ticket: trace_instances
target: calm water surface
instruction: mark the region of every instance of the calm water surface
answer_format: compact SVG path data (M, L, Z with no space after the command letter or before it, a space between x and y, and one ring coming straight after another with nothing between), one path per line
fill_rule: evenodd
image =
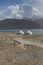
M0 32L19 32L21 30L25 32L25 33L29 30L30 31L34 34L43 34L43 29L16 29L12 30L0 30Z

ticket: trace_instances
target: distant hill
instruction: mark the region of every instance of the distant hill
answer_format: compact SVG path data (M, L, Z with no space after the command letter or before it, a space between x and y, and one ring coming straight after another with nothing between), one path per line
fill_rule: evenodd
M38 22L35 21L37 20L33 20L29 18L25 18L23 19L10 19L0 20L0 30L3 29L3 30L6 29L39 29L43 28L43 26L42 28Z
M35 22L39 25L41 25L39 26L43 28L43 18L38 18L40 19L34 19Z

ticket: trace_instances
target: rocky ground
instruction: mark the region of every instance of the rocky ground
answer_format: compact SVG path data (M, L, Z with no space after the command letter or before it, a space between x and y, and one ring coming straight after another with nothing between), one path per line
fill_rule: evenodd
M37 46L33 45L35 46L27 44L22 44L18 41L15 40L15 37L21 37L19 36L14 33L0 33L0 65L43 65L43 48L41 48ZM43 37L43 35L41 36L38 37ZM26 38L27 40L27 36L25 36ZM21 36L22 36L22 35L21 34ZM23 37L24 39L24 36ZM32 36L32 38L33 38L33 37Z

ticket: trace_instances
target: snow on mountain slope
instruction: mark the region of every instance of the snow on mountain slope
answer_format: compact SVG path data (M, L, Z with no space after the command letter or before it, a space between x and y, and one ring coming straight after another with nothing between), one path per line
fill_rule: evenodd
M20 5L11 5L6 8L5 9L1 14L0 12L0 20L8 18L13 18L20 19L24 17L28 17L27 18L34 16L32 15L38 15L38 16L42 14L38 9L38 8L31 6L33 5L27 4L22 4Z

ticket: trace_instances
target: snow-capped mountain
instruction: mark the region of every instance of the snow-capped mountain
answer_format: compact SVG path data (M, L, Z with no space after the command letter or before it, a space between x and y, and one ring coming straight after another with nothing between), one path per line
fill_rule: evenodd
M0 14L0 20L8 18L13 18L20 19L24 17L30 18L31 17L35 15L38 16L40 15L41 17L42 14L39 10L38 8L28 4L23 4L19 5L13 5L6 7L4 11Z

